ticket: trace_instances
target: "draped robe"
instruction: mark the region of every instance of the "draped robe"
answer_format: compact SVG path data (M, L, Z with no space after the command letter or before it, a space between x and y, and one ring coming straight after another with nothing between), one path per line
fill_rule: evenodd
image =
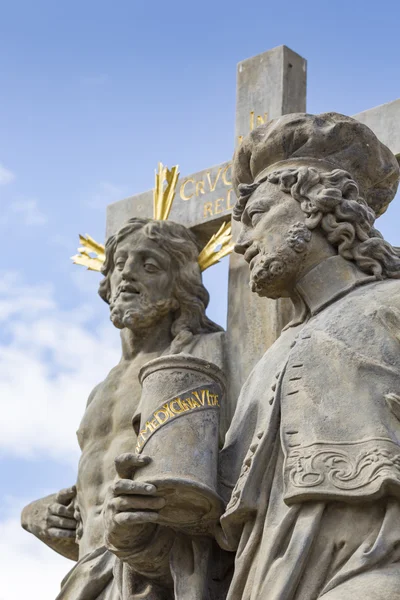
M387 600L400 600L400 282L395 280L373 281L352 264L339 257L332 257L311 271L298 286L298 292L307 306L310 317L305 323L286 329L258 363L243 387L221 457L221 487L229 503L221 520L225 548L236 551L234 576L228 595L228 600Z

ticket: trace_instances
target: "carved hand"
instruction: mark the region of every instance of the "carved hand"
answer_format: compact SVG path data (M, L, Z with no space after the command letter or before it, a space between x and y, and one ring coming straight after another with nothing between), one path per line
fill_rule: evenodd
M74 501L76 494L76 489L73 485L72 487L64 489L57 493L36 501L24 508L21 519L23 528L33 534L55 550L61 554L73 560L77 560L78 556L78 546L75 542L76 534L77 522L74 517Z
M69 488L65 488L56 494L55 502L49 505L46 515L46 534L53 538L60 539L71 539L75 540L77 524L77 522L74 516L75 509L73 500L75 499L76 493L76 487L73 486Z
M165 499L156 496L157 489L153 484L132 481L131 477L136 469L147 465L151 461L150 457L128 453L116 457L115 464L119 478L111 487L104 508L105 530L106 545L112 550L129 550L136 551L153 535L156 528L156 524L160 522L158 511L165 506Z

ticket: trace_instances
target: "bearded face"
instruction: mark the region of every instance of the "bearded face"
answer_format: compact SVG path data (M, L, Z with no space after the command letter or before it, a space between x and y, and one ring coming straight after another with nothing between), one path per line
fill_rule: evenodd
M297 201L288 194L279 190L279 186L264 181L249 198L241 218L241 231L235 247L236 252L243 254L250 267L250 288L259 295L274 298L290 296L310 250L311 232L304 223L305 217Z
M173 295L174 278L172 273L170 256L153 241L147 238L142 232L138 231L127 236L117 246L114 257L114 268L110 280L111 291L110 304L110 317L113 323L117 328L121 329L126 327L135 332L147 329L161 321L180 307Z
M302 254L307 250L307 245L311 238L311 231L303 224L299 222L289 228L286 237L281 245L271 252L266 249L260 248L259 252L252 261L250 281L251 290L261 296L265 296L273 298L277 298L287 295L292 282L296 281L296 275L300 272L300 267L303 262Z
M125 302L116 300L111 307L110 318L115 327L119 329L127 328L136 332L142 329L146 329L160 322L164 317L173 312L178 308L178 304L176 300L172 298L153 302L147 294L143 293L139 297L136 302Z

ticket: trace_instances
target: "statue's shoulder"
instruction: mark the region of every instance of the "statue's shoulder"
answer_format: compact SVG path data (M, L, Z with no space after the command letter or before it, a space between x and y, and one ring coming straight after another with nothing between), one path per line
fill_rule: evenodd
M367 314L371 322L381 325L390 335L398 340L400 339L400 279L389 279L376 283L372 288L370 297L364 300L371 300L365 304L365 314Z
M129 369L130 365L128 361L123 361L121 360L116 366L112 368L104 379L94 387L89 396L87 402L86 409L97 398L101 395L104 389L107 389L107 386L113 385L119 382L123 374Z
M337 319L339 315L341 320L348 318L354 322L361 318L366 319L373 320L377 313L387 307L400 311L400 279L385 279L360 286L335 302L324 312L323 318L329 321Z
M357 294L353 297L355 301L354 310L358 308L363 308L365 314L372 317L373 316L385 309L385 307L400 311L400 279L384 279L386 280L377 281L369 285L363 286L359 289Z
M86 408L88 408L102 388L104 383L105 382L101 382L95 386L89 395L86 406Z
M368 348L370 352L382 353L382 345L386 345L386 352L391 347L394 353L398 353L398 341L400 337L400 280L392 279L387 279L370 283L357 288L328 307L315 318L315 329L325 334L318 338L323 342L326 336L346 344L361 352ZM310 326L314 330L314 324L310 320Z
M376 282L375 284L371 286L371 297L373 298L375 306L391 306L400 309L400 279L385 279L385 280Z
M192 339L183 350L183 351L208 361L212 362L224 370L225 366L226 346L226 331L219 331L217 332L207 333L194 335Z

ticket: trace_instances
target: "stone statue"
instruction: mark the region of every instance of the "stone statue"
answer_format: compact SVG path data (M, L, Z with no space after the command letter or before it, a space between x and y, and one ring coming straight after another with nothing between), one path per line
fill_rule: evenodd
M396 159L365 125L342 115L332 113L317 115L289 114L259 127L246 138L234 156L234 185L238 198L233 217L242 223L235 250L250 264L250 287L258 295L275 299L289 297L294 305L293 319L252 372L239 397L237 408L220 456L220 488L227 505L213 534L228 558L236 558L228 593L212 597L242 600L400 600L400 253L385 241L374 227L375 220L386 208L396 193L400 171ZM148 545L147 564L154 560L165 577L172 563L163 520L152 489L149 496L137 493L130 495L130 536L134 539L140 531L157 532L158 546ZM111 502L105 512L107 543L121 547ZM191 593L175 597L199 598ZM178 556L184 556L186 539Z
M396 158L365 125L335 112L316 116L301 113L283 116L252 131L235 153L233 181L238 198L233 217L242 224L235 248L250 265L250 288L261 297L292 299L293 319L251 373L243 388L219 458L220 518L200 532L196 523L182 527L184 509L171 508L171 496L145 475L158 467L145 450L135 453L130 417L140 412L138 373L150 372L160 358L170 354L201 358L223 367L223 334L204 315L208 299L197 265L198 252L193 235L180 225L133 218L108 244L100 295L110 303L112 322L122 330L123 360L93 392L78 434L82 450L77 486L29 505L23 513L24 526L62 554L79 560L64 581L59 599L78 600L310 600L400 600L400 252L387 243L374 227L375 218L384 212L396 193L400 172ZM177 443L176 463L191 463ZM147 424L139 433L138 449L148 440ZM147 389L146 401L154 406L151 390ZM163 438L157 437L159 453Z
M139 482L133 482L131 477L137 465L147 464L149 459L135 454L136 436L132 427L132 417L137 410L141 392L138 376L141 367L154 358L183 352L223 367L224 355L224 332L204 314L210 297L203 285L198 260L200 250L193 234L183 226L172 222L133 218L107 241L105 263L102 271L105 276L100 285L99 294L110 306L111 322L121 330L122 356L119 363L91 393L78 433L81 455L76 486L32 503L24 509L22 516L23 527L61 554L78 562L65 578L58 599L73 600L108 600L142 598L150 600L173 598L173 582L170 575L165 582L157 558L166 540L158 540L157 535L131 537L129 526L136 506L134 493L148 495L148 507L161 509L165 503L164 498L149 496L155 488ZM110 548L115 542L114 553L105 547L103 515L107 494L109 498L107 518L117 525L107 543ZM128 558L122 563L116 555L128 556L138 550L139 544L141 552L140 572L132 570ZM150 563L146 555L151 545L155 560Z
M288 114L256 129L244 141L234 157L234 182L238 197L233 216L242 224L235 248L250 265L250 288L259 295L271 298L291 297L294 307L294 319L254 369L243 388L221 457L221 483L229 500L217 535L224 548L238 552L228 600L396 600L400 598L400 255L374 228L375 218L384 211L396 193L400 169L395 157L364 124L335 112L320 115Z

